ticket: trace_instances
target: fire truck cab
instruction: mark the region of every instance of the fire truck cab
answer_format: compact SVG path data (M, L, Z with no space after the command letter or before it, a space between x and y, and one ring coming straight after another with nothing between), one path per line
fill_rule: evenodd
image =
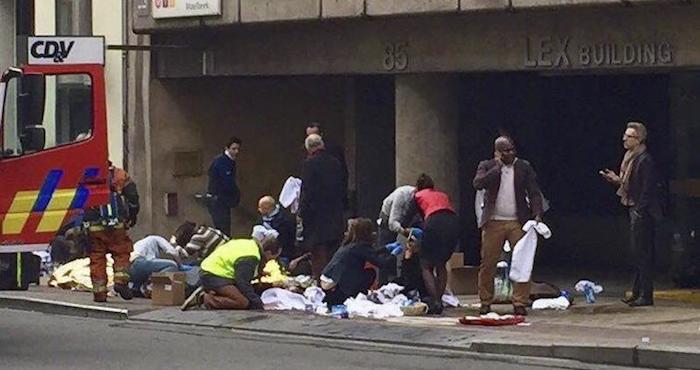
M7 260L16 261L15 271L21 269L22 253L45 250L61 226L81 216L84 208L107 203L109 194L108 177L108 154L104 70L105 50L103 37L74 37L36 36L27 39L27 65L8 69L0 79L0 183L0 256L5 263L0 263L0 274L9 268Z

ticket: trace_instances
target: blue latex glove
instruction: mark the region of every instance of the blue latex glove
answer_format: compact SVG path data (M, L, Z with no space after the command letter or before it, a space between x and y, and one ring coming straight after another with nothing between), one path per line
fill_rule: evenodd
M403 252L403 246L398 242L393 242L395 243L390 243L385 246L386 249L393 255L398 255Z
M411 228L410 231L409 235L409 239L414 239L418 241L419 242L421 242L423 238L423 230L419 228Z

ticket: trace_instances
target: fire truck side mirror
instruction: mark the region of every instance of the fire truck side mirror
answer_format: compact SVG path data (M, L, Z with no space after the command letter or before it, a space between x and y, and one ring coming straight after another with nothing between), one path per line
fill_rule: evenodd
M27 128L32 126L41 125L43 121L45 98L45 80L44 75L38 74L27 74L20 77L19 85L18 108L18 119L19 127L25 127Z
M34 125L30 126L26 126L20 136L20 142L24 153L28 154L39 151L44 149L45 145L45 130L42 126L38 125Z

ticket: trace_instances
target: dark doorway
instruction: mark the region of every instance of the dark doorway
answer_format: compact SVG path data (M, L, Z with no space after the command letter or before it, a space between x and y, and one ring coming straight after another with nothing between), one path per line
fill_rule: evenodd
M382 201L395 187L395 93L394 81L393 76L363 76L355 78L355 135L356 149L355 166L356 180L355 213L363 217L377 218Z
M461 139L462 173L464 183L462 211L465 221L474 225L474 192L470 184L479 160L493 157L492 141L500 132L510 134L515 140L519 151L518 156L531 162L537 172L540 185L551 206L545 220L554 232L554 237L546 242L538 252L538 266L574 266L590 268L624 267L627 254L627 219L614 188L601 180L598 171L604 168L618 170L624 150L621 144L621 136L627 121L641 121L647 125L649 132L649 148L665 175L672 173L673 164L669 128L669 76L662 74L586 75L572 76L513 73L465 76L463 80L464 100L462 112ZM470 263L477 263L479 236L475 226L465 233L464 250Z

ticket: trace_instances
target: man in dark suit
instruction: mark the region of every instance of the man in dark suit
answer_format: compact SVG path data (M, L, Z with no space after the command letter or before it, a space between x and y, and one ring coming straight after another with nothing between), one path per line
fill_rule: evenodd
M478 190L485 190L482 219L479 225L482 231L481 262L478 280L481 305L480 314L487 314L494 297L494 279L497 263L506 239L512 247L525 235L521 228L531 217L540 222L543 211L542 195L536 180L535 171L527 161L517 158L515 146L511 138L502 136L495 139L495 153L493 159L482 161L479 165L472 185ZM525 283L516 283L513 295L514 314L519 315L527 315L526 307L529 303L529 282Z
M325 151L339 161L341 168L343 188L345 192L344 199L344 206L347 211L349 208L349 199L347 194L348 190L348 170L345 156L345 152L342 146L332 143L326 138L325 139L320 122L310 122L306 128L306 135L307 137L312 134L317 134L323 138L324 142Z
M609 182L618 187L617 193L620 197L622 205L629 209L630 221L630 243L634 257L635 271L633 285L632 296L621 300L632 307L653 305L653 293L655 222L663 217L661 197L662 187L659 182L654 162L646 147L647 129L642 123L634 122L629 122L623 136L623 146L627 151L623 158L619 175L607 168L599 173Z
M343 203L345 192L342 169L338 160L326 152L323 140L320 135L312 134L305 139L305 146L309 155L303 166L302 184L299 214L302 220L304 242L304 246L312 255L312 274L317 280L337 248L344 230Z
M236 160L242 143L240 139L236 137L232 137L224 148L224 152L213 161L208 171L209 181L208 188L208 192L210 196L208 207L215 228L223 232L226 236L231 237L231 209L236 207L240 201L240 192L236 180Z

